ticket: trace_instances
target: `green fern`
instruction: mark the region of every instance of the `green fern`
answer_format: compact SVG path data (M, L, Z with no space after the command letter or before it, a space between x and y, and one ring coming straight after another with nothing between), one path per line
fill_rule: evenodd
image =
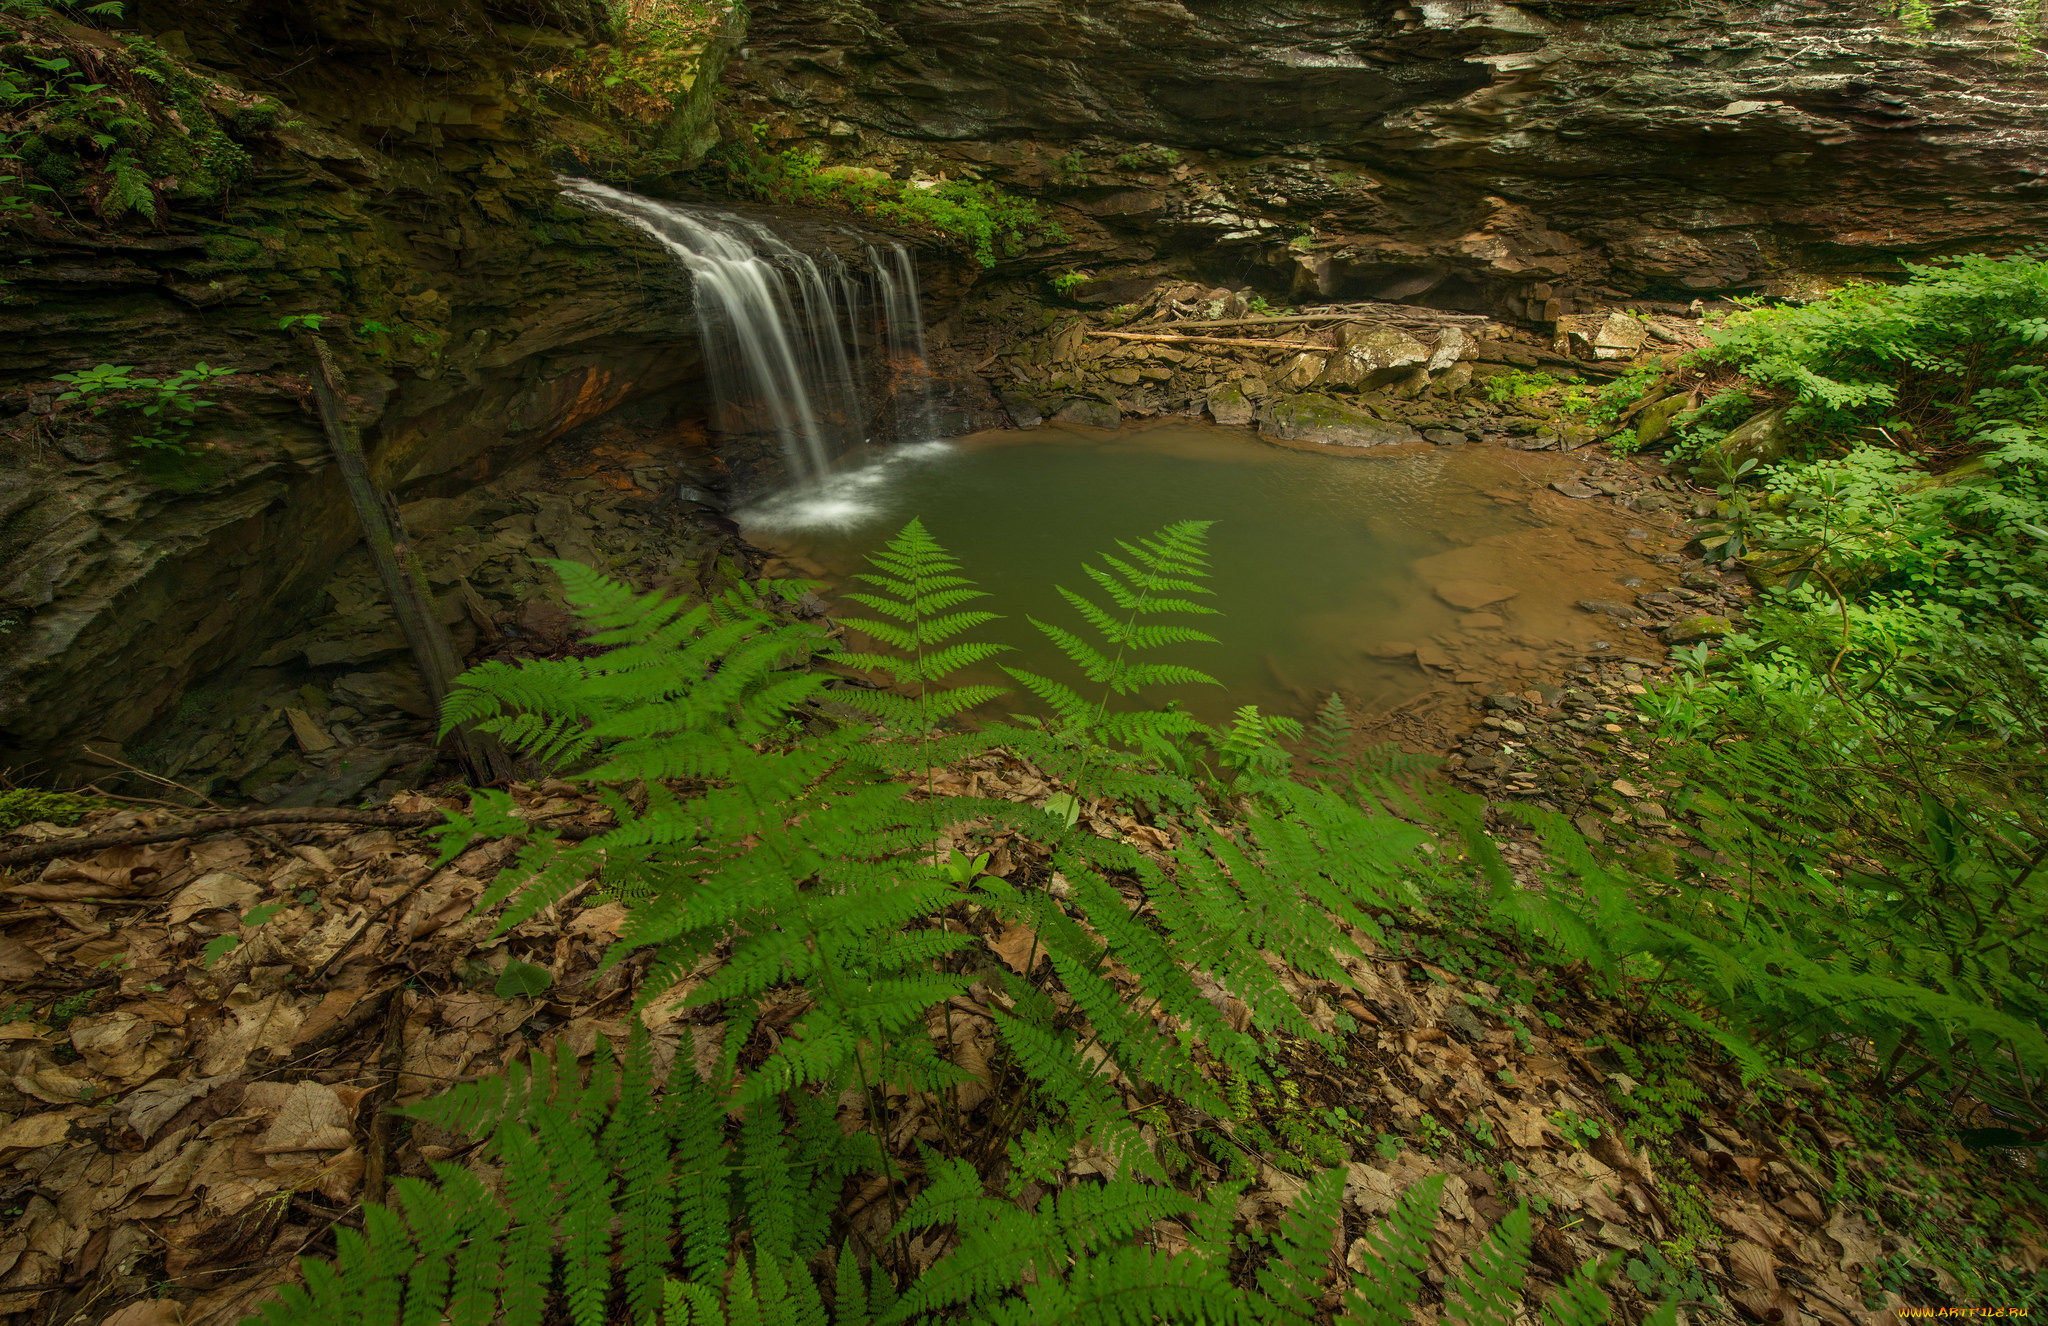
M997 618L997 613L955 610L986 595L960 574L957 563L915 519L881 551L867 557L876 570L855 576L873 590L847 594L849 599L888 619L846 618L842 624L863 631L898 653L848 653L845 661L915 689L913 697L883 692L845 692L836 696L840 703L873 716L892 730L918 739L925 767L959 758L968 748L957 739L934 750L932 739L941 723L1007 693L1005 688L981 685L936 689L936 684L962 668L987 661L1011 647L988 642L956 641L962 634Z
M1157 685L1218 684L1213 676L1183 665L1145 660L1135 657L1170 645L1214 642L1214 637L1186 625L1153 619L1175 615L1215 615L1218 611L1189 597L1214 593L1200 582L1207 577L1206 534L1212 522L1182 521L1132 543L1117 541L1124 556L1102 555L1103 567L1085 563L1082 570L1107 596L1109 608L1062 586L1055 588L1101 641L1100 649L1072 631L1032 618L1030 623L1078 667L1087 682L1101 689L1092 702L1066 683L1006 665L1005 669L1054 713L1058 740L1038 739L1035 734L1013 734L1012 739L1043 766L1075 781L1078 795L1097 746L1122 747L1160 756L1203 726L1190 715L1174 710L1111 713L1109 702ZM1156 786L1123 787L1112 764L1096 768L1099 791L1120 799L1128 791L1157 791ZM1073 751L1074 740L1083 743L1078 757Z
M157 198L151 180L131 148L121 147L114 150L107 162L108 180L101 204L102 210L109 220L117 219L124 214L135 213L150 221L157 220Z
M661 1093L653 1090L650 1037L635 1024L623 1065L616 1066L602 1039L586 1080L567 1050L515 1065L502 1076L456 1088L404 1111L411 1117L484 1139L483 1157L504 1167L504 1195L493 1195L468 1169L437 1164L435 1184L407 1178L394 1184L394 1207L367 1206L363 1234L342 1233L334 1265L307 1260L305 1287L289 1287L259 1317L266 1326L409 1326L413 1321L516 1325L539 1323L556 1303L574 1326L602 1326L614 1287L623 1289L634 1321L651 1320L667 1301L669 1274L680 1265L696 1278L724 1276L736 1231L744 1228L768 1266L806 1259L822 1248L827 1226L805 1212L830 1206L847 1176L880 1160L873 1147L818 1126L816 1101L810 1126L789 1130L776 1108L755 1109L741 1126L737 1148L727 1134L724 1110L682 1054ZM760 1283L796 1284L778 1268Z
M1270 966L1269 954L1311 979L1343 981L1347 926L1376 934L1373 910L1415 899L1403 881L1423 833L1333 788L1295 784L1284 745L1301 730L1248 709L1209 741L1234 809L1184 824L1171 862L1094 833L1009 803L907 793L901 739L941 746L940 725L966 706L932 684L986 654L960 639L987 615L958 609L975 593L940 547L913 523L877 561L874 635L910 654L899 666L865 663L921 690L864 707L893 733L813 728L815 706L845 698L810 661L839 654L818 629L783 620L745 589L691 610L564 563L556 568L602 654L478 669L460 679L444 719L477 724L594 788L616 826L577 843L527 825L510 796L484 791L444 829L444 860L481 838L521 835L527 844L482 899L509 928L588 880L630 905L625 931L605 963L648 952L643 1000L692 975L686 1008L716 1008L725 1042L701 1077L690 1053L658 1084L638 1021L622 1063L602 1040L586 1072L561 1048L408 1109L408 1115L481 1140L480 1158L503 1173L496 1191L455 1166L403 1182L293 1288L263 1314L265 1323L596 1325L622 1301L628 1320L672 1326L881 1326L966 1316L995 1322L1304 1322L1329 1283L1342 1176L1314 1175L1247 1285L1228 1275L1238 1188L1218 1184L1203 1201L1175 1189L1135 1116L1164 1097L1211 1119L1234 1115L1216 1074L1263 1080L1260 1040L1224 1020L1196 978L1205 972L1254 1009L1254 1025L1324 1042ZM1075 720L1064 733L996 729L992 737L1098 765L1097 787L1200 806L1182 738L1205 730L1182 714L1110 715L1108 701L1194 674L1126 656L1203 636L1148 619L1196 609L1203 525L1177 525L1089 572L1124 619L1069 596L1110 649L1074 655L1104 694L1092 710L1071 691L1043 691ZM991 1195L974 1163L932 1150L900 1180L879 1139L892 1092L943 1102L967 1079L933 1018L977 983L997 1029L1005 1094L984 1124L1018 1161L1011 1201ZM899 1292L877 1256L866 1273L842 1247L828 1295L813 1277L848 1179L879 1170L893 1187L925 1176L891 1237L950 1228L957 1246ZM1436 1186L1413 1190L1368 1245L1347 1321L1404 1322L1435 1216ZM1067 888L1054 891L927 864L933 847L970 822L1000 824L1042 842ZM1490 1321L1518 1293L1528 1227L1512 1216L1456 1282L1471 1322ZM1046 985L999 966L960 918L986 913L1035 934ZM1083 1138L1111 1158L1118 1177L1051 1191L1027 1211L1013 1195L1058 1173ZM1561 1326L1586 1326L1605 1302L1585 1276L1560 1297ZM846 1091L867 1099L870 1127L845 1132L838 1106ZM768 999L803 1007L773 1038L757 1025ZM1147 1242L1170 1220L1193 1250L1170 1256Z
M1353 764L1350 748L1354 733L1353 720L1340 694L1332 690L1318 710L1316 720L1307 735L1307 767L1312 781L1328 782L1349 771Z

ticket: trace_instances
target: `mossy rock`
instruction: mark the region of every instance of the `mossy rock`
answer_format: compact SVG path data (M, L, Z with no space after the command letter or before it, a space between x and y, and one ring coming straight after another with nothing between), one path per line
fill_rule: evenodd
M66 826L73 825L86 814L112 804L99 798L75 794L31 789L12 789L0 793L0 832L10 832L31 823L45 822Z
M1723 617L1705 614L1681 619L1665 627L1661 634L1663 641L1668 645L1683 645L1709 639L1716 639L1726 636L1732 628L1729 620Z
M1365 411L1319 394L1298 394L1277 398L1259 411L1260 429L1286 441L1297 441L1336 446L1363 447L1419 442L1425 439L1406 424L1386 422Z
M1718 461L1731 471L1747 461L1754 460L1759 465L1766 465L1785 459L1790 452L1791 430L1787 423L1788 407L1777 407L1762 411L1701 452L1701 461L1710 467Z
M1636 442L1639 447L1652 445L1667 439L1672 433L1677 417L1686 411L1689 396L1679 391L1646 407L1638 414L1635 429Z

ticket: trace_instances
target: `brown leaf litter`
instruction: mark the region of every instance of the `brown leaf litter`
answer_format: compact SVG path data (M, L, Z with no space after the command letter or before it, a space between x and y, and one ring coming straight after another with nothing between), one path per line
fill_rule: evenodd
M625 910L582 889L499 937L472 908L517 845L481 844L439 869L421 831L305 824L63 857L7 875L0 900L0 1195L0 1312L16 1323L202 1326L237 1322L343 1226L358 1226L365 1193L470 1151L469 1141L424 1124L395 1131L384 1112L560 1043L589 1056L600 1037L621 1043L634 1016L651 1032L659 1063L683 1053L708 1072L724 1035L713 1009L680 1007L702 972L635 1013L634 992L644 961L596 970ZM1586 1259L1678 1237L1672 1168L1705 1200L1715 1229L1703 1263L1727 1301L1753 1321L1891 1326L1900 1297L1869 1311L1860 1280L1867 1269L1917 1250L1829 1199L1827 1185L1800 1160L1739 1121L1740 1083L1698 1068L1710 1106L1674 1161L1623 1149L1609 1079L1583 1041L1626 1027L1615 1009L1588 1001L1549 1010L1564 1026L1523 1035L1464 999L1499 989L1372 950L1340 986L1275 969L1321 1030L1351 1019L1341 1068L1313 1044L1275 1037L1299 1100L1253 1112L1278 1129L1287 1113L1342 1106L1362 1129L1346 1174L1344 1249L1352 1249L1406 1185L1435 1172L1449 1175L1429 1276L1434 1284L1522 1196L1540 1198L1535 1274L1554 1283ZM929 1030L970 1076L942 1101L889 1092L887 1140L914 1173L917 1144L940 1137L938 1119L987 1128L1007 1091L992 1014L1004 999L985 982L931 1014ZM991 755L939 776L937 790L1040 803L1056 789L1028 765ZM513 788L525 816L588 831L609 813L566 783ZM989 872L1067 892L1032 846L1012 837L970 842L963 833L940 848L990 853ZM979 936L1012 972L1046 971L1031 931L961 912L944 923ZM1301 1177L1266 1159L1241 1208L1246 1218L1271 1223L1301 1191ZM1175 831L1089 807L1086 824L1163 859ZM878 1178L849 1192L840 1217L853 1230L885 1230L895 1206ZM1816 1102L1797 1097L1786 1126L1833 1153L1851 1145ZM495 976L513 960L547 968L553 983L541 997L496 997ZM802 1012L801 1003L771 992L757 1036L770 1038ZM1139 1116L1153 1145L1200 1124L1157 1109ZM1116 1158L1086 1150L1070 1158L1067 1183L1117 1171ZM75 831L31 825L16 842L122 829L128 811ZM1250 1025L1244 1003L1204 976L1199 987L1235 1025ZM1569 1116L1599 1121L1600 1138L1582 1149L1558 1127ZM203 950L223 934L241 941L209 967ZM935 1237L909 1250L919 1266L944 1252ZM430 812L436 802L404 793L391 809ZM849 1127L867 1111L857 1095L841 1103ZM1536 1009L1516 1007L1522 1028L1545 1027ZM1480 1165L1460 1145L1490 1136ZM258 905L277 909L258 926L240 923ZM1503 1160L1517 1167L1519 1195L1502 1180ZM2038 1243L2006 1255L2039 1260Z

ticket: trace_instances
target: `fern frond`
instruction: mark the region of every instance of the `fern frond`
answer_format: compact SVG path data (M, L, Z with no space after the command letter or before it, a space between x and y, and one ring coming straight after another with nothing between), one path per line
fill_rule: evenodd
M1611 1304L1601 1285L1614 1264L1613 1257L1589 1261L1577 1269L1543 1304L1541 1315L1544 1326L1604 1326L1609 1318ZM1655 1321L1659 1314L1652 1314L1645 1324Z
M1491 1232L1484 1242L1468 1255L1457 1276L1445 1287L1445 1318L1462 1326L1513 1326L1521 1312L1521 1287L1526 1276L1531 1235L1527 1208L1518 1204Z
M1403 1192L1393 1212L1366 1238L1360 1253L1364 1267L1356 1272L1341 1321L1346 1326L1406 1326L1420 1286L1420 1275L1427 1263L1428 1246L1435 1228L1445 1177L1440 1175L1422 1179Z
M1268 1306L1267 1321L1276 1322L1313 1323L1325 1282L1331 1277L1333 1244L1339 1225L1345 1171L1333 1168L1313 1175L1282 1218L1272 1244L1272 1254L1254 1276Z

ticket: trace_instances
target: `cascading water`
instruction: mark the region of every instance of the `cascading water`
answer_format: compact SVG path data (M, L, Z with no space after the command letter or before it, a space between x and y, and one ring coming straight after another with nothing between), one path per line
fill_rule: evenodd
M867 250L884 306L884 323L890 363L890 397L900 436L932 437L935 433L930 373L915 266L908 249L900 243L893 243L887 259L873 244Z
M893 437L901 441L928 442L936 433L914 264L907 247L893 243L888 253L865 239L870 272L857 275L830 251L820 260L796 248L763 223L734 213L649 199L586 180L564 179L564 188L588 206L648 231L695 276L697 318L721 432L772 434L780 445L789 477L801 489L823 483L834 461L867 440L867 398L880 394ZM881 313L877 355L864 350L877 304ZM870 383L869 372L887 373L880 383ZM866 297L870 283L879 297Z

